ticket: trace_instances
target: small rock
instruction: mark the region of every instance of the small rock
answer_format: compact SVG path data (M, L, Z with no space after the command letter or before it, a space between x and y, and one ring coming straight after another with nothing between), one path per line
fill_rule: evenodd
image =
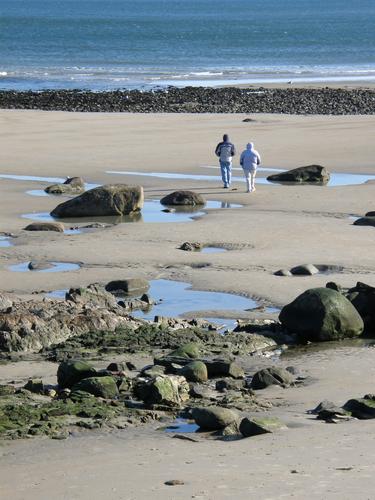
M206 365L201 361L197 360L189 363L183 367L181 369L179 373L185 377L188 381L195 382L204 382L208 380L208 373Z
M245 437L250 437L266 433L271 433L280 429L285 428L285 425L276 418L266 417L262 418L262 417L251 418L246 417L241 420L240 426L239 426L241 434Z
M291 271L290 271L286 269L281 269L279 270L275 272L274 271L274 275L279 276L292 276L292 275Z
M64 233L64 226L62 223L56 222L33 222L25 227L24 230L29 231L48 231Z
M175 479L166 481L165 482L164 484L170 486L183 485L186 483L183 481L178 479Z
M226 427L231 424L238 419L238 414L231 410L223 407L211 406L212 407L200 408L193 408L192 413L192 417L195 421L198 426L202 429L212 431L216 430L220 430Z
M255 390L265 389L267 387L273 385L278 385L284 387L288 386L293 383L293 376L286 370L282 368L276 367L270 367L261 370L255 373L251 381L250 387Z
M314 275L319 273L319 269L315 266L312 264L303 264L305 265L301 265L293 267L290 271L293 275Z

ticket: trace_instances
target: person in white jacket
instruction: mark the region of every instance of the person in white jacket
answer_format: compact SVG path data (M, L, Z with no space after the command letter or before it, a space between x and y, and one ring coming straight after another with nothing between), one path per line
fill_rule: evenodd
M254 148L254 143L248 143L245 150L241 153L240 160L240 164L243 169L247 185L247 192L249 193L255 191L255 180L257 168L261 164L261 159L260 155Z

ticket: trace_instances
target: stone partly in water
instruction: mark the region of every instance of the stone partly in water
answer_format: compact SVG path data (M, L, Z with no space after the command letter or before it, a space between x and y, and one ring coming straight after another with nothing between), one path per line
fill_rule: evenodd
M58 222L33 222L25 227L24 230L29 231L48 231L64 233L64 226L62 223Z
M253 377L250 385L252 389L257 390L264 389L272 385L278 385L284 387L291 385L293 382L293 377L290 372L282 368L276 367L270 367L261 370L255 373Z
M211 431L220 430L225 428L234 422L239 418L237 413L227 408L220 407L216 406L212 406L204 408L193 408L192 413L192 417L195 421L195 422L201 429Z
M89 364L83 361L77 360L69 360L61 363L60 364L57 371L57 381L60 388L72 388L76 384L82 380L89 377L93 377L96 373L96 369Z
M189 399L189 385L184 376L164 375L158 375L147 382L142 382L135 387L135 393L148 407L159 406L164 406L172 408L180 408L182 404Z
M355 308L346 297L334 290L327 288L314 288L306 291L295 299L292 303L284 306L279 316L279 319L283 326L288 332L297 334L300 338L306 341L322 341L339 340L345 338L357 337L363 333L364 325L363 320Z
M47 261L30 261L27 266L29 270L34 271L38 271L43 270L50 269L54 267L54 264L51 263Z
M373 216L368 216L362 217L358 219L353 222L353 225L362 226L371 226L375 227L375 216L371 215Z
M308 166L300 167L290 170L289 171L271 175L267 177L267 180L275 182L302 183L327 184L330 178L330 174L324 167L317 165L310 165Z
M207 368L204 362L197 360L198 361L193 361L184 366L179 372L183 376L190 382L204 382L208 380L208 375Z
M51 194L79 194L83 192L85 188L84 180L80 177L67 178L67 179L64 183L51 185L45 188L45 192Z
M107 399L112 399L118 396L119 392L114 378L110 376L105 376L101 377L91 377L83 379L72 387L72 397L75 392L80 391L86 392L96 397L101 397Z
M180 250L189 251L198 251L202 250L203 246L203 244L198 242L184 242L179 248Z
M73 199L67 201L57 206L51 213L52 216L57 218L72 217L108 216L115 215L120 216L129 214L142 210L144 199L143 188L140 186L132 186L121 184L114 184L98 187L90 190Z
M196 206L205 205L206 203L205 199L199 194L191 191L175 191L161 199L161 204L168 206Z
M319 273L319 270L315 265L311 264L303 264L305 265L300 265L293 267L290 271L292 275L314 275Z
M365 334L374 334L375 330L375 287L366 284L361 282L357 282L356 286L348 290L347 294L346 296L356 309L364 321L365 329Z
M129 278L127 279L111 281L104 288L109 292L116 294L132 295L139 294L139 296L142 292L146 292L150 287L149 283L146 279L142 278Z
M285 426L281 421L276 418L272 417L261 417L251 418L245 417L241 422L239 427L241 434L245 437L250 437L262 434L274 432L283 428L285 428Z

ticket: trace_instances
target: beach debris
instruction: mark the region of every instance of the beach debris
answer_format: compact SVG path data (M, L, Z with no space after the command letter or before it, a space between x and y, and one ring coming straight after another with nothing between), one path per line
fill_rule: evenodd
M144 195L142 186L131 186L123 184L112 184L98 187L85 192L84 193L57 206L51 213L52 216L57 218L70 217L107 216L116 215L120 216L139 212L142 209L144 201Z
M305 183L326 184L329 182L330 176L329 172L327 171L325 167L318 165L309 165L307 166L299 167L288 171L275 174L268 176L267 179L268 181L277 182L300 183Z
M255 373L251 380L250 387L255 390L259 390L264 389L272 385L278 385L282 387L287 387L294 383L294 378L292 374L287 370L279 367L269 367L259 371Z
M205 199L199 194L192 191L187 191L182 190L178 191L175 191L167 195L160 200L160 204L168 206L202 206L206 204Z
M33 222L25 227L24 230L29 231L47 231L58 232L63 233L65 228L63 224L59 222Z
M279 319L283 327L289 332L297 334L302 340L319 341L339 340L345 338L357 337L363 333L364 327L363 320L356 309L349 300L340 293L329 288L314 288L306 291L300 295L291 303L283 307L279 315Z

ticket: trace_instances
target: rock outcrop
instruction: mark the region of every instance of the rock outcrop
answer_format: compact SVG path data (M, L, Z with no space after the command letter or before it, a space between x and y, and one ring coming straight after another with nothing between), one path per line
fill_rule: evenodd
M84 180L80 177L70 177L72 178L67 178L65 182L63 183L51 185L45 188L45 192L52 194L79 194L84 192L85 186Z
M327 184L329 182L330 176L329 172L327 171L325 167L317 165L310 165L296 168L288 171L275 174L268 176L267 179L269 181L276 182L299 183Z

